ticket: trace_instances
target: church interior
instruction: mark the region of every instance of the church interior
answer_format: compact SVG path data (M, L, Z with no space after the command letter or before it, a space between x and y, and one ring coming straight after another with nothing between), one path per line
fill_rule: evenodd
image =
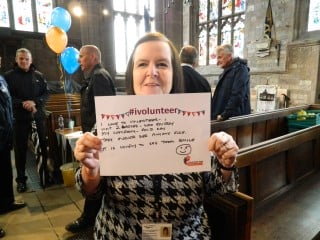
M65 225L79 216L85 200L74 184L66 187L59 168L63 163L74 162L72 139L65 137L71 132L57 133L59 115L73 119L75 124L72 132L78 132L80 124L79 88L82 76L80 68L66 65L62 60L65 49L78 51L83 45L90 44L98 46L101 51L102 64L115 80L117 95L125 95L125 73L130 54L137 40L147 32L157 31L166 35L179 51L184 45L193 45L199 50L199 61L196 70L207 79L214 93L222 70L217 65L216 46L229 42L234 47L234 55L247 60L250 71L250 92L251 114L222 121L211 121L211 132L225 131L234 137L240 149L236 165L239 170L239 194L223 199L216 199L220 214L228 215L227 220L235 227L231 230L220 227L225 233L230 231L230 235L220 236L214 239L240 239L265 240L269 239L312 240L320 239L320 124L320 0L108 0L26 0L18 1L6 0L0 2L0 42L1 74L11 69L15 61L16 49L23 47L32 51L34 65L46 76L50 94L49 102L46 106L49 150L53 171L57 173L58 183L44 189L40 187L37 169L37 151L31 138L26 169L29 180L28 192L15 194L17 199L23 199L28 207L0 216L0 225L6 232L5 239L20 240L36 239L60 240L93 239L91 231L75 234L65 231ZM66 31L56 32L50 21L51 10L58 7L65 8L70 15L70 25ZM315 113L317 121L310 125L296 129L290 125L289 116L301 110ZM63 108L57 109L57 101L62 101ZM65 108L67 102L72 102L71 110Z

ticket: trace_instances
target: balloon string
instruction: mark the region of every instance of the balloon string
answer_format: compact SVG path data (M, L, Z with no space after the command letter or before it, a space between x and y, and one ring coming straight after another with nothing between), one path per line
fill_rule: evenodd
M60 73L60 77L59 79L61 83L61 88L64 89L65 94L66 93L65 89L64 78L63 78L64 76L62 67L60 59L60 55L58 53L57 55L57 63Z

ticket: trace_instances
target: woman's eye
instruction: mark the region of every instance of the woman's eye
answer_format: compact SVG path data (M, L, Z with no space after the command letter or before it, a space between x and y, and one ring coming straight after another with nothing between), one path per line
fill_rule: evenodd
M138 67L143 67L148 65L145 63L141 63L143 62L137 64Z
M160 63L159 62L158 67L164 68L167 68L168 66L168 64L163 62L164 63Z

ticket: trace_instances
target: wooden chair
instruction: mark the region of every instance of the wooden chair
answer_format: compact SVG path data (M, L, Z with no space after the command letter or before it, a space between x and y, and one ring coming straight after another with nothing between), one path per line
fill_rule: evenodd
M210 227L213 235L212 239L217 240L250 240L251 236L251 224L253 216L253 198L247 195L240 192L233 193L229 193L224 195L216 195L212 197L209 197L204 200L204 207L208 215Z

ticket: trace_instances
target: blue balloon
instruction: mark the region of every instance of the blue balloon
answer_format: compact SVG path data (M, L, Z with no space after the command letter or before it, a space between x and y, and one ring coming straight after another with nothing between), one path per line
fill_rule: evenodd
M51 15L51 25L58 27L62 29L66 32L70 29L71 25L71 16L67 10L61 7L57 7L53 9Z
M75 72L76 72L80 65L78 61L79 55L79 50L73 47L68 47L61 53L61 57L60 61L61 61L63 67L67 73L72 74Z

